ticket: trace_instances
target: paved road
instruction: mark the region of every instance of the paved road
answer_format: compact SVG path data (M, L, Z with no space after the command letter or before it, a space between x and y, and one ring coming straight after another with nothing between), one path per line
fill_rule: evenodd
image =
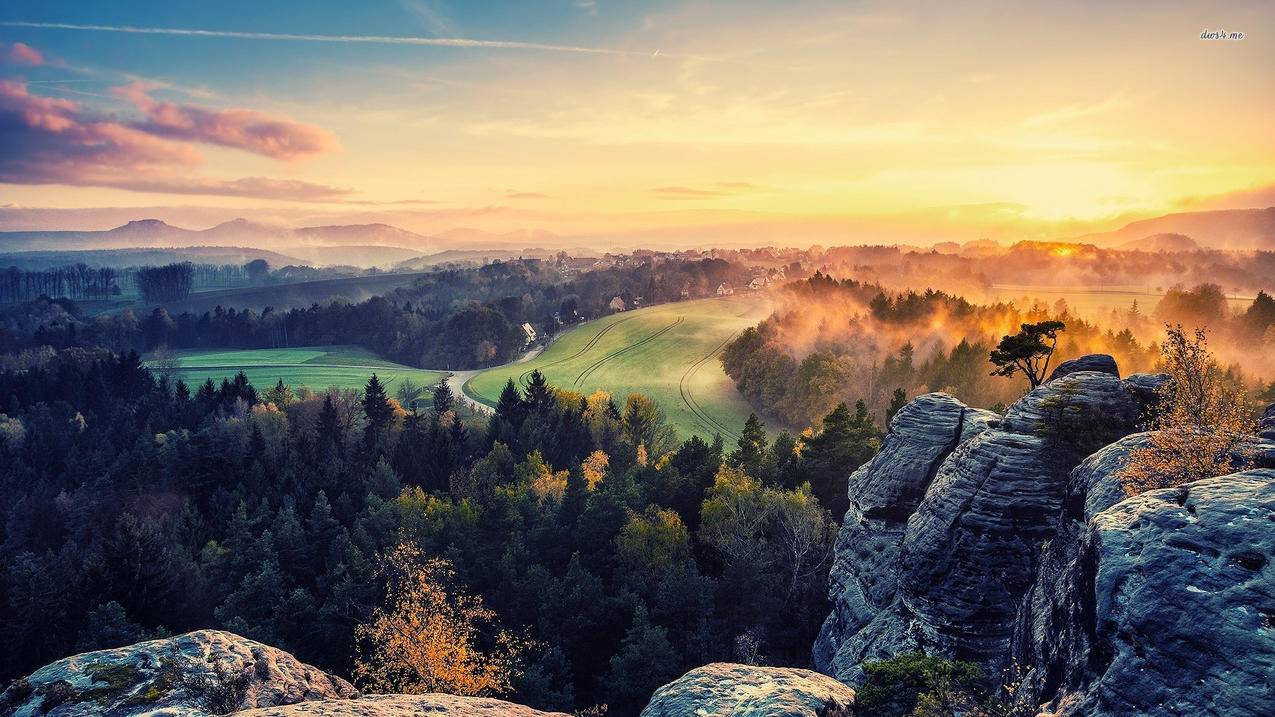
M491 407L483 403L473 400L464 393L463 386L469 379L485 371L500 367L490 367L492 368L451 372L445 380L457 400L462 400L472 407L476 412L489 415L494 412ZM529 350L522 356L506 365L510 365L528 362L540 354L547 347L544 345L537 345Z

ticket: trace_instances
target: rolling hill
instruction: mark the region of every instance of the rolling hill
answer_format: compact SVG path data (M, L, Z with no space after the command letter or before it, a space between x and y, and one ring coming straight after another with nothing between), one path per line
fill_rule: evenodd
M580 325L559 337L543 352L530 361L510 364L481 372L463 384L466 397L493 406L508 378L524 383L532 370L540 369L552 385L587 395L599 390L609 392L621 406L628 393L638 392L656 401L682 440L696 434L709 439L719 432L728 443L733 442L752 409L723 370L716 357L727 341L768 314L769 302L757 293L674 303L620 313Z
M1164 234L1176 234L1185 235L1203 248L1241 250L1275 250L1275 206L1262 209L1240 209L1176 213L1130 223L1115 231L1083 235L1066 241L1095 244L1106 247L1118 246Z

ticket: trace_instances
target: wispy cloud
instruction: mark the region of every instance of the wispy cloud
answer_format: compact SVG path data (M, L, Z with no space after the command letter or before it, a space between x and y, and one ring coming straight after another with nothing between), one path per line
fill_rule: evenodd
M701 199L709 199L767 190L767 188L746 181L721 181L706 187L700 188L684 186L667 186L655 188L650 191L660 199L688 200Z
M203 159L191 141L213 141L214 136L184 137L189 141L179 141L169 134L155 131L148 123L131 124L97 114L68 99L43 97L29 94L24 83L0 79L0 146L7 148L0 156L0 182L32 185L55 184L109 187L144 192L262 198L321 203L345 198L353 192L348 189L303 181L254 177L231 179L206 178L192 175Z
M0 62L32 66L40 66L46 63L44 56L39 51L24 43L18 42L10 45L0 44Z
M100 32L274 41L432 46L461 48L519 50L623 56L640 56L655 57L651 53L607 48L527 42L512 40L486 40L463 38L362 35L332 35L174 28L17 21L0 21L0 26Z
M276 159L291 160L337 150L340 146L337 136L327 129L272 116L253 110L235 108L219 110L196 105L156 101L148 93L154 87L139 81L125 86L114 88L112 94L129 101L144 114L145 120L135 126L153 135L188 141L195 141L235 148Z
M515 191L511 191L506 194L506 198L517 199L543 199L548 198L549 195L537 192Z

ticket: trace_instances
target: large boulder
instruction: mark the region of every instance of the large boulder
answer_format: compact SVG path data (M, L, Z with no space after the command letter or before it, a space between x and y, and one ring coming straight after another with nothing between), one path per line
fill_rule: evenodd
M876 614L888 606L896 593L897 561L907 522L925 494L943 461L961 444L998 423L1000 416L989 411L971 408L947 394L933 393L918 397L898 411L890 423L879 454L851 475L848 486L849 506L837 538L829 582L829 595L835 609L825 621L814 647L814 661L818 669L835 675L854 666L838 664L844 659L857 660L860 650L842 650L842 641L862 631Z
M15 681L0 696L0 713L22 717L86 717L106 714L121 717L161 711L166 715L203 715L234 702L236 709L282 705L318 699L347 698L358 694L348 682L301 662L287 652L227 632L203 630L167 639L153 640L119 648L78 654L46 665L25 678ZM209 704L217 691L218 706Z
M835 607L813 652L816 668L854 686L862 681L861 663L916 650L979 663L993 680L1008 672L1018 604L1031 584L1042 547L1053 535L1065 498L1071 469L1093 451L1134 431L1142 409L1130 390L1115 374L1079 369L1038 387L1011 406L999 424L956 443L924 486L924 497L917 503L898 502L890 523L864 521L865 511L853 509L847 514L838 543L830 592ZM912 495L913 473L895 471L897 460L888 455L858 471L851 480L851 501L864 485L894 486L899 495ZM889 489L877 488L876 494L892 495ZM901 534L898 525L910 508Z
M1258 469L1149 492L1121 501L1061 535L1034 586L1020 634L1018 654L1028 668L1028 681L1036 696L1063 714L1097 717L1161 716L1195 714L1253 717L1275 714L1275 564L1275 469Z
M369 695L356 699L316 701L287 706L254 709L236 713L235 717L419 717L423 715L438 715L448 717L570 717L564 713L539 711L525 706L496 699L438 694L412 695L389 694L385 695Z
M801 669L762 667L725 663L715 663L693 669L678 679L658 689L641 713L641 717L689 717L715 715L738 717L849 717L854 714L855 692L839 682L819 673Z
M1081 371L1090 371L1110 374L1118 378L1119 374L1117 363L1112 356L1105 354L1090 354L1078 358L1065 361L1056 367L1047 380L1051 381Z

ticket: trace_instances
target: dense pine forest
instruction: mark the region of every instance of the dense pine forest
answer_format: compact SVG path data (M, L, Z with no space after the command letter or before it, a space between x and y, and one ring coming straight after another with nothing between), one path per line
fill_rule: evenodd
M358 631L386 601L386 557L405 546L447 561L450 590L479 596L494 615L478 642L516 634L522 647L510 672L510 696L537 707L572 709L605 702L615 714L634 714L655 688L694 666L722 658L803 664L826 607L825 587L831 546L846 474L874 453L879 430L866 411L837 407L813 435L768 439L759 421L750 420L736 446L695 439L673 442L659 408L641 396L583 395L554 389L535 374L525 392L509 384L492 419L461 418L446 387L410 406L398 406L374 377L361 394L250 385L242 378L215 386L171 385L142 366L136 354L71 348L42 355L24 370L0 373L0 494L2 498L0 602L4 607L0 679L11 679L64 655L212 625L291 650L301 659L349 675L359 649Z

